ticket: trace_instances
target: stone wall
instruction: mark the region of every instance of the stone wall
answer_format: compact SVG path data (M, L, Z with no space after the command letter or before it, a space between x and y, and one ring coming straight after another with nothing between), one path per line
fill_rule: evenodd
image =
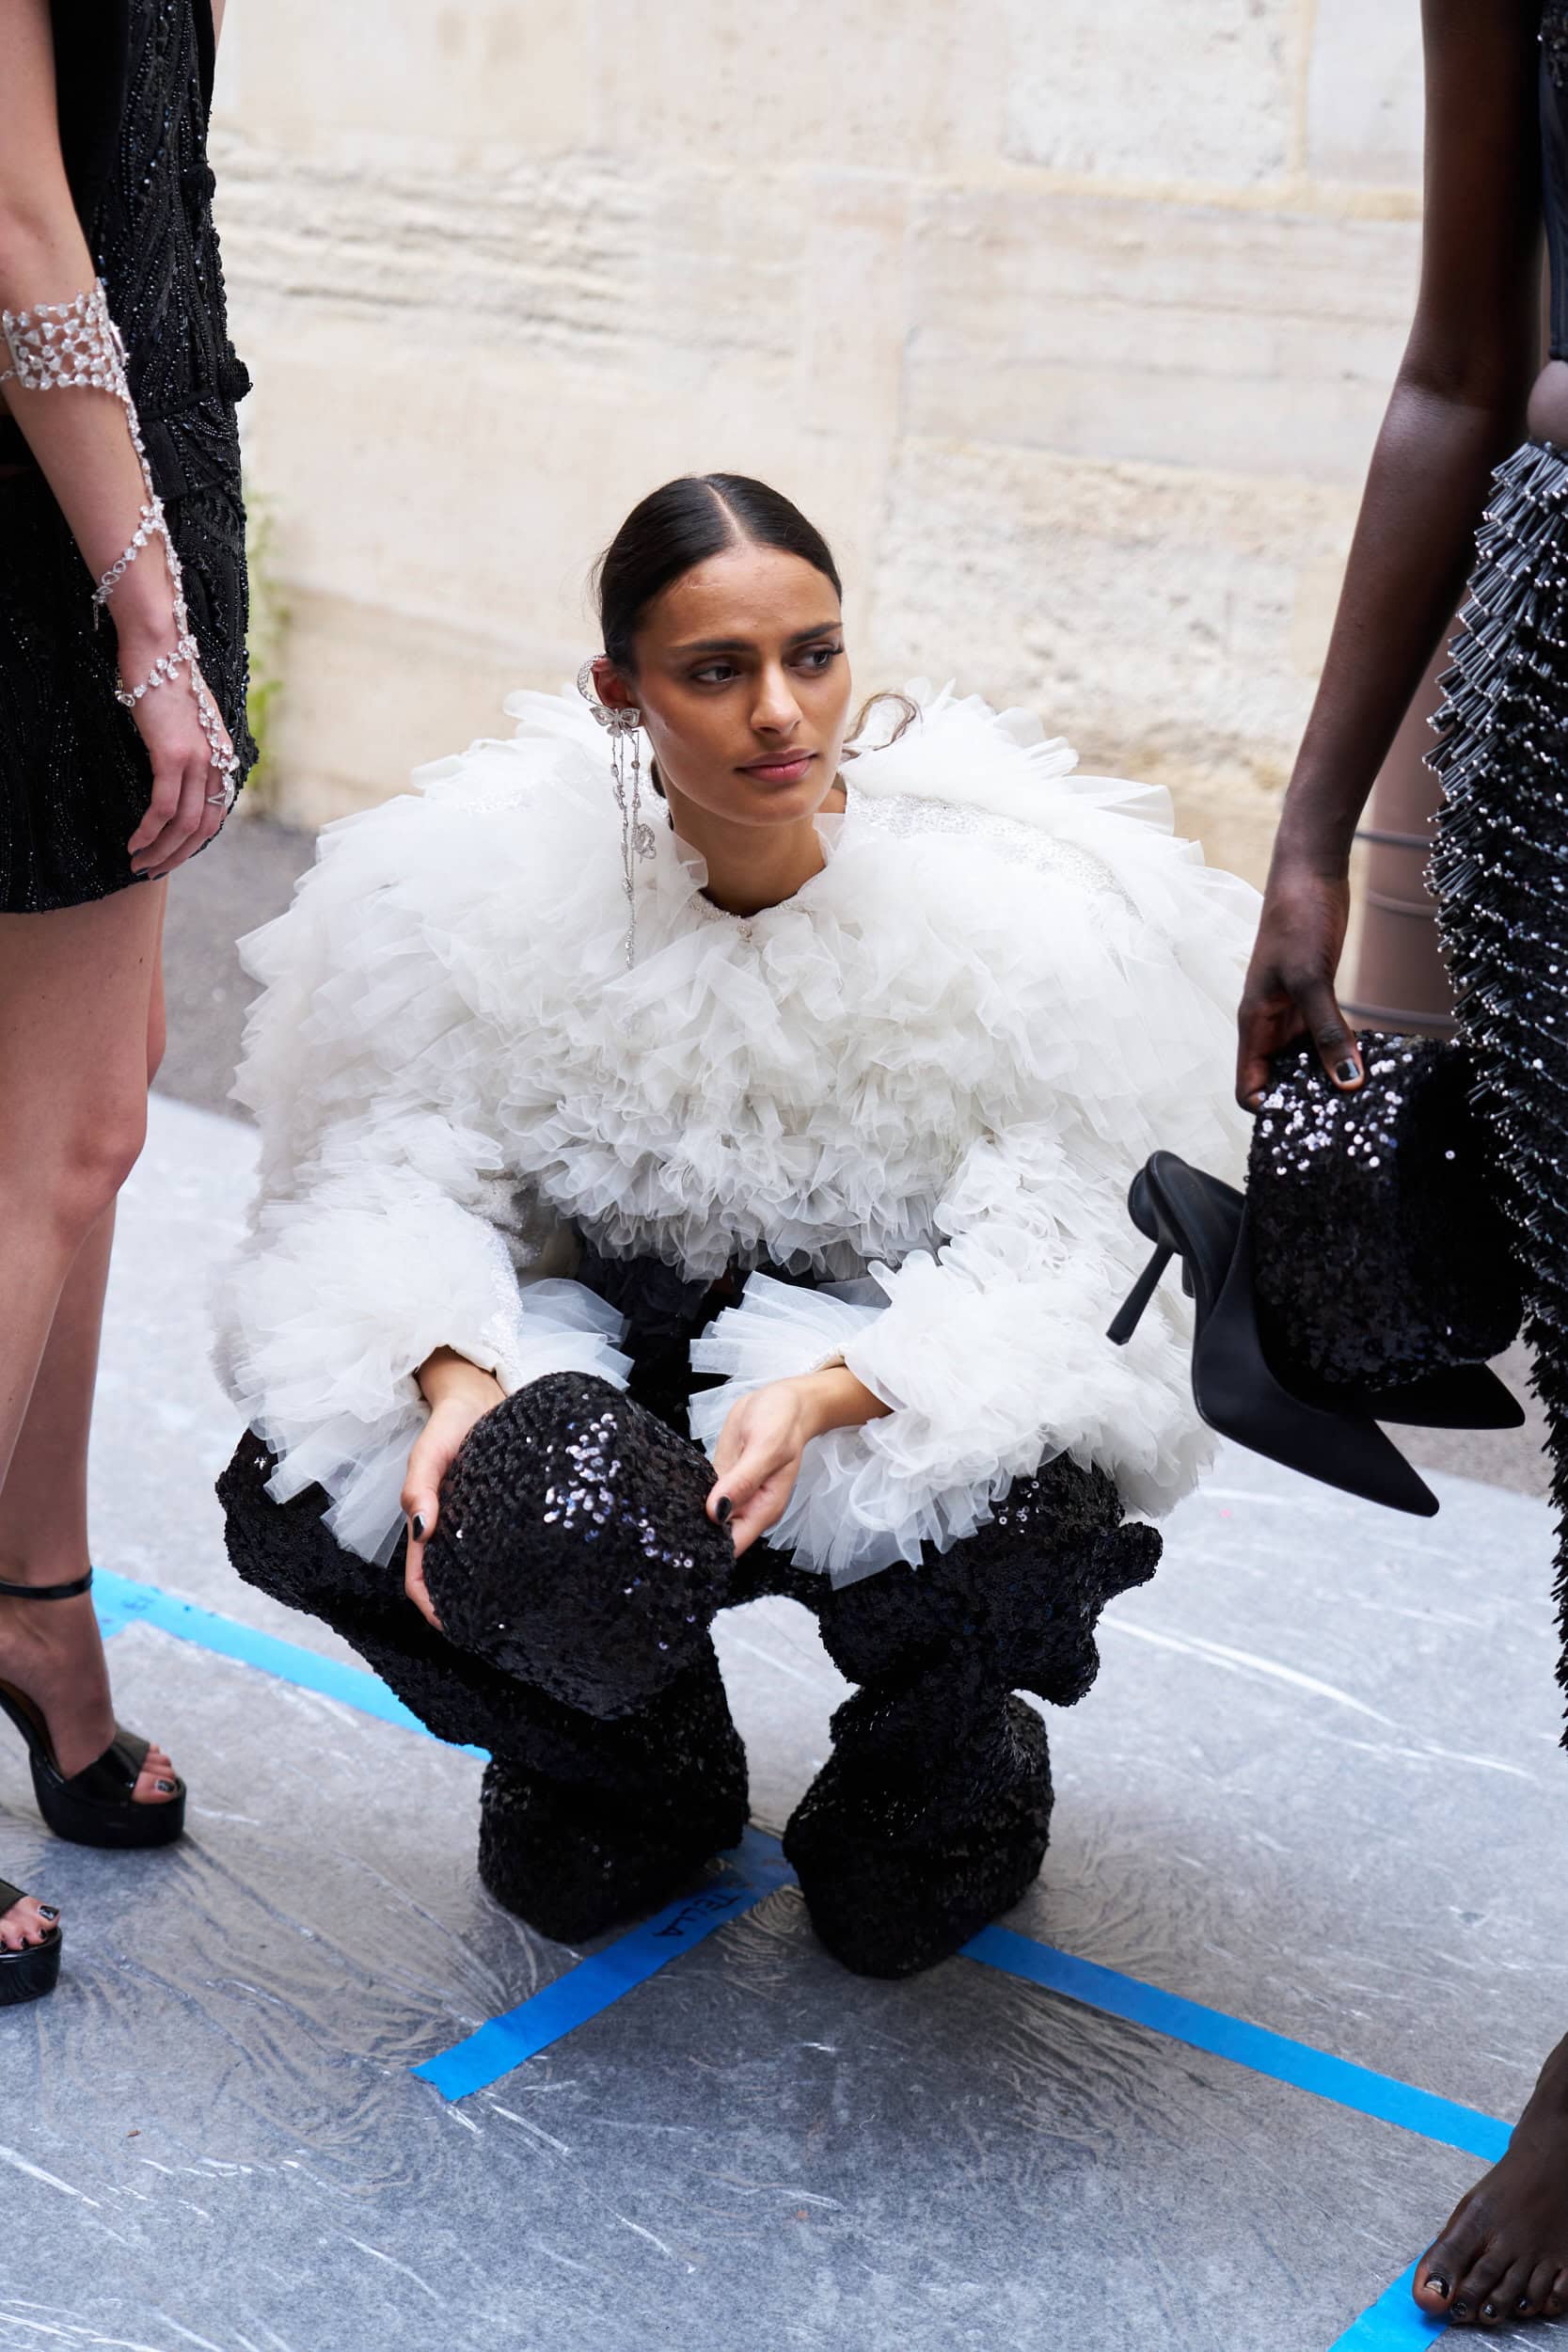
M273 508L277 571L291 611L277 780L283 814L311 822L398 789L411 765L496 728L506 690L566 677L594 640L584 592L588 564L635 498L676 470L760 472L797 498L826 529L844 560L859 685L931 675L1036 707L1090 766L1166 781L1212 855L1257 875L1324 641L1365 464L1406 328L1418 264L1420 72L1416 0L806 0L785 11L646 0L231 0L214 149L236 338L258 380L245 422L250 478Z

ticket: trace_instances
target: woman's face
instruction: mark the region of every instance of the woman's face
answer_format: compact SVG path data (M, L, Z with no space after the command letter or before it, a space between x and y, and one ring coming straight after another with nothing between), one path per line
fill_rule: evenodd
M636 635L636 678L625 679L604 660L596 667L597 689L606 704L638 705L665 787L721 820L762 826L800 821L820 808L837 776L852 689L837 596L829 580L798 555L747 543L729 548L673 581L651 605Z

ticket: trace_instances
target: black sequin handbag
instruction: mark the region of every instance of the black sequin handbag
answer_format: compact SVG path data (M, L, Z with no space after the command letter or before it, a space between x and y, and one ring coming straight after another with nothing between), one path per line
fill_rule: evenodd
M1365 1072L1363 1088L1348 1093L1335 1089L1309 1044L1279 1054L1255 1123L1248 1175L1255 1292L1264 1349L1280 1376L1327 1401L1378 1401L1373 1417L1386 1419L1389 1397L1453 1368L1483 1364L1512 1343L1522 1319L1520 1290L1485 1126L1471 1104L1473 1077L1463 1047L1457 1044L1367 1031L1359 1037Z

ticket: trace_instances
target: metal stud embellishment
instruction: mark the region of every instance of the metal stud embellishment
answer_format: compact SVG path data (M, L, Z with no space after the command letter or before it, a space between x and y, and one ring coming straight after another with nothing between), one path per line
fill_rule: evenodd
M1568 87L1568 8L1563 0L1545 0L1542 14L1540 39L1546 72L1557 88Z

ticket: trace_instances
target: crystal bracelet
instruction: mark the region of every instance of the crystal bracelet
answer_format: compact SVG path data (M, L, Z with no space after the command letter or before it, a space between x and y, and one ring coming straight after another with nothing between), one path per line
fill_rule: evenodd
M120 402L147 495L132 540L96 583L92 599L96 617L144 548L156 536L163 544L171 590L175 647L159 659L145 680L129 689L121 675L115 690L118 703L132 710L150 689L169 682L184 669L211 755L211 765L223 775L227 793L240 764L201 673L184 595L182 571L153 482L126 371L124 347L101 282L61 304L37 304L19 312L0 309L0 325L12 364L0 374L0 385L14 378L24 390L91 389L105 390Z

